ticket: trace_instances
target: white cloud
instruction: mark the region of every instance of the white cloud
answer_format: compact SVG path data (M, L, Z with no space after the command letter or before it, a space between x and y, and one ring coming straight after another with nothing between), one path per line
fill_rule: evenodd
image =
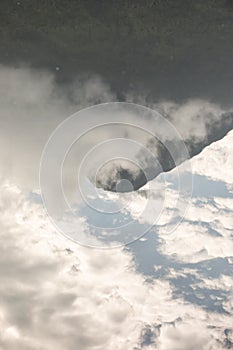
M233 138L233 131L231 131L219 142L215 142L213 143L205 149L197 156L192 160L193 170L195 173L207 176L214 180L224 181L228 184L232 185L233 161L233 154L232 150Z
M1 347L8 350L19 348L23 350L34 349L58 349L109 349L119 350L137 348L142 342L141 336L143 328L148 324L153 327L162 323L162 331L157 335L158 339L159 349L166 349L167 343L178 347L188 342L187 329L198 335L196 342L209 350L213 335L222 337L222 333L207 331L208 324L213 324L219 327L230 327L232 317L212 315L198 307L173 297L171 284L166 279L158 279L149 284L143 276L136 272L131 254L119 249L106 251L83 248L56 234L40 206L27 200L24 195L17 187L8 184L1 187L1 210L3 214L1 221L0 270L0 286L1 300L0 304L2 328L0 338ZM166 322L172 322L179 318L183 319L177 323L177 336L174 335L175 330L167 330ZM200 326L192 326L193 320L199 318ZM202 334L198 333L201 326ZM206 333L203 338L204 329ZM189 326L185 326L188 321Z
M1 212L0 227L0 348L7 350L54 350L77 350L128 350L137 349L182 350L200 349L205 350L221 349L224 338L224 328L232 328L232 300L231 277L225 275L213 280L201 275L196 268L182 269L184 278L191 273L202 280L189 285L193 288L225 289L227 297L221 302L228 314L210 311L188 300L182 295L178 297L171 279L180 277L182 272L168 268L163 276L148 282L147 277L137 272L133 253L122 249L108 250L89 249L77 245L57 234L37 199L36 191L29 196L25 188L32 190L37 186L39 158L45 142L50 133L63 118L79 107L116 98L109 88L97 77L84 81L79 80L71 90L71 99L63 95L63 91L58 88L52 75L25 68L16 69L0 67L1 124L0 160L2 167L2 181L0 187L0 208ZM179 229L168 235L164 227L171 214L179 215L179 208L174 208L178 192L168 186L165 211L158 232L160 253L165 257L180 263L196 263L218 257L227 257L230 265L232 253L232 198L214 197L212 201L201 197L194 198L191 207ZM231 144L232 132L226 138L210 147L192 162L195 172L230 184L231 160ZM182 125L177 125L181 133L184 124L184 138L192 132L195 137L203 137L205 133L204 119L200 121L200 129L190 129L189 125L196 125L195 113L207 116L211 113L217 118L220 108L197 100L184 106L168 105L175 121L182 114ZM139 215L141 206L145 204L145 188L138 196L134 194L128 208L134 218ZM155 344L147 343L145 332L146 327L152 331L151 339ZM85 221L82 217L77 224L81 233L85 228ZM146 221L151 219L151 214L140 218ZM217 231L220 235L216 238L211 230ZM189 116L186 123L184 119L185 114ZM201 225L197 226L196 221L200 221ZM159 197L153 203L160 201ZM141 249L147 244L147 239Z
M192 323L182 324L175 327L168 326L163 328L162 329L161 335L159 343L158 350L166 350L170 349L177 350L194 350L198 349L203 350L211 350L209 349L219 350L224 348L214 340L211 336L211 330L203 329L201 323L200 325L194 319Z
M233 206L233 201L231 188L227 186L231 172L231 158L232 131L227 136L204 149L202 153L190 160L193 175L194 189L192 198L179 193L174 185L177 178L171 174L175 174L175 170L171 171L166 178L167 180L164 187L165 197L161 196L160 199L164 203L161 205L162 213L156 225L158 235L161 240L161 244L159 248L160 252L172 257L178 261L190 263L195 263L213 258L223 257L229 257L233 255L233 244L232 240L233 220L232 212ZM127 207L133 218L141 223L147 223L153 225L155 217L155 208L158 208L158 198L152 199L150 207L139 215L133 210L141 203L142 199L139 191L138 193L133 193L132 198ZM163 179L156 179L150 182L151 189L147 186L145 187L144 208L149 198L149 193L160 193L156 187ZM178 168L181 182L186 171L186 167L184 163ZM217 162L219 161L219 171L217 172L213 166L213 173L211 159ZM185 201L188 208L186 212L182 209L185 207ZM181 223L176 227L176 222ZM222 166L225 160L225 167ZM176 218L175 223L172 221ZM218 153L216 157L216 149Z
M84 80L77 79L71 87L67 88L58 86L55 81L54 76L46 71L37 70L26 67L21 67L17 68L0 65L0 101L1 105L0 114L1 125L0 132L0 152L1 174L2 178L11 178L11 180L30 190L38 186L38 178L40 158L44 147L50 135L58 125L66 118L80 109L94 104L98 102L103 102L115 100L115 96L110 90L108 86L97 77L90 77Z
M219 120L220 116L224 111L217 105L204 100L194 99L195 100L190 100L183 104L175 103L171 101L165 101L160 103L158 107L167 115L170 117L171 122L175 125L182 136L185 140L189 139L193 139L193 141L204 140L208 132L208 125L215 122Z

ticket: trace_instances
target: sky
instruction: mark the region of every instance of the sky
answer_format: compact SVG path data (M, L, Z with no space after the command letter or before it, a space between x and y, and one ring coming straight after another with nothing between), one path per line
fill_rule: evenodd
M182 0L146 1L52 1L19 0L0 3L0 291L0 350L216 350L233 349L233 169L232 38L232 2L223 0L191 1Z

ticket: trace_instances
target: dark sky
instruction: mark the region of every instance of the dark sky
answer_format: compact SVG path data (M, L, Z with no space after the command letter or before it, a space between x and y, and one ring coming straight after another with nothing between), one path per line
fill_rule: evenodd
M120 99L124 99L125 92L132 90L139 94L146 93L151 99L166 98L181 100L191 97L207 98L213 101L231 105L233 96L233 2L229 0L140 0L67 0L40 0L1 0L0 7L0 62L10 64L26 64L36 67L46 68L54 72L61 83L70 81L76 77L98 74L111 85L112 89L117 92ZM57 65L61 69L56 71Z

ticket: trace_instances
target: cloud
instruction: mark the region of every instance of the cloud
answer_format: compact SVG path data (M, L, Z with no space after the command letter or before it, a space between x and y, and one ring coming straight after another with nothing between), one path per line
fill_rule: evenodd
M15 186L6 185L1 188L2 208L3 216L1 222L1 265L0 276L1 284L1 305L3 326L2 347L6 349L13 349L17 346L23 349L31 348L40 349L42 340L44 349L74 349L78 347L84 349L113 349L115 343L119 349L130 348L137 338L144 318L150 320L151 316L149 310L150 306L143 306L144 297L153 298L142 276L135 274L131 256L119 250L105 252L81 248L55 235L51 226L39 205L31 204ZM156 300L166 300L169 296L169 283L156 282L150 286L156 292ZM7 209L4 204L7 197ZM66 244L68 249L63 249ZM131 289L126 287L132 285Z
M0 116L1 120L0 143L0 161L2 165L2 177L10 177L28 189L38 187L38 172L40 157L46 142L56 126L70 115L85 107L98 103L116 101L117 97L110 87L97 76L77 77L71 85L58 85L53 75L47 71L37 70L27 67L11 67L0 65L0 97L1 107ZM219 106L201 100L191 100L181 105L166 100L159 103L150 103L145 99L138 97L133 101L161 110L174 125L185 141L192 155L199 151L207 144L219 137L232 127L232 116L227 117ZM141 144L142 152L143 148L148 149L151 142L149 132L143 132L134 127L135 120L142 121L141 115L136 116L126 112L124 121L134 126L114 128L106 127L89 134L80 141L78 149L74 148L70 155L70 160L67 164L68 169L64 171L64 181L71 183L74 179L70 179L73 169L72 164L78 164L91 147L113 137L120 137L132 139ZM151 157L144 151L144 162L148 159L148 164L144 164L150 179L154 177L163 169L167 170L175 165L164 161L169 154L164 147L157 152L157 146L150 149L159 162L159 170L157 165L151 166ZM166 126L162 125L152 126L150 118L144 119L144 126L153 132L171 137ZM115 117L109 113L106 122L114 121ZM130 179L137 178L134 173L130 173ZM176 152L175 158L178 158L180 152ZM132 97L128 96L127 101L131 101ZM166 144L174 150L173 145ZM91 173L97 172L94 167ZM122 146L118 143L120 150Z
M1 238L0 255L1 259L0 280L0 290L1 296L0 309L1 324L0 343L2 348L12 350L17 347L23 350L34 348L39 350L42 344L44 349L93 349L112 349L153 348L153 344L146 344L143 329L149 324L154 333L154 327L162 328L155 339L158 349L181 347L189 346L189 335L195 334L196 343L204 349L211 349L210 344L223 337L222 325L230 328L231 316L210 314L195 305L184 302L182 298L174 299L172 286L167 279L163 278L148 282L144 276L136 272L132 254L121 249L105 251L83 248L57 235L48 220L41 206L28 200L19 188L8 183L1 187ZM211 331L209 327L213 323L220 331ZM198 318L200 325L192 323ZM174 322L171 328L165 324Z
M164 266L165 273L158 277L149 279L137 271L136 257L127 249L100 250L81 247L61 236L57 233L43 210L37 189L39 160L44 144L55 126L67 116L82 107L93 103L114 100L115 96L106 84L96 77L77 80L76 85L65 89L70 92L70 96L57 86L53 76L45 72L32 70L28 68L9 68L2 66L0 70L1 112L1 141L0 160L2 167L2 177L0 187L0 208L1 212L0 227L0 348L11 350L18 348L24 350L80 349L85 350L113 350L152 349L156 347L160 350L179 349L191 350L198 348L202 350L223 349L227 338L231 339L232 317L232 303L231 278L228 274L211 279L208 268L201 274L198 264L221 257L231 265L232 198L216 196L211 200L200 193L196 195L180 229L169 235L164 230L170 214L179 215L179 208L174 207L178 190L168 177L167 198L165 209L157 234L159 241L159 251L163 258L175 263L173 268ZM187 299L185 293L178 294L174 281L183 275L186 279L192 274L195 278L190 285L190 293L195 297L198 288L199 296L203 299L202 291L206 287L213 299L216 295L213 290L219 290L221 285L226 293L220 302L226 312L211 311L199 304ZM224 170L218 171L205 169L205 163L217 149L220 165L222 155L226 166L230 166L230 135L192 161L196 173L230 183L229 177ZM196 101L183 106L168 107L174 121L180 114L189 116L189 121L195 124L195 114L208 116L210 112L218 119L219 107ZM132 194L133 201L127 207L133 218L139 213L147 198L146 187L141 192ZM183 137L203 138L206 128L202 119L199 129L189 129ZM106 129L98 134L96 141L117 133ZM151 181L157 196L152 204L160 202L164 196L156 191L159 183ZM86 229L86 221L80 216L77 224L81 235ZM123 134L137 138L138 134L131 130L119 130ZM151 220L151 212L146 216L141 216L141 220ZM183 123L177 124L180 132L186 123L183 116ZM141 139L146 144L148 138L140 134ZM91 136L83 143L89 145ZM218 168L212 161L213 169Z
M193 142L197 142L205 139L207 134L209 133L208 126L217 122L221 118L221 114L225 112L217 105L204 100L198 99L189 100L183 104L178 104L174 102L170 101L165 101L160 103L158 107L162 110L163 113L168 116L171 121L176 127L181 134L184 140L192 140Z
M38 186L38 178L40 158L44 147L50 135L60 122L75 112L82 108L101 102L115 100L114 94L110 91L109 87L96 76L88 77L84 80L76 80L71 87L64 87L57 85L54 76L50 73L46 71L32 69L27 67L8 67L0 65L0 101L1 105L0 116L1 121L0 142L0 162L2 166L1 176L4 178L12 179L29 190Z
M172 254L183 261L190 262L196 262L215 257L227 257L232 255L233 247L231 233L233 226L232 214L233 198L231 190L225 186L229 180L228 174L231 173L231 164L230 160L231 154L230 148L232 136L232 131L225 138L209 146L199 155L191 160L194 177L194 195L190 206L181 224L175 231L170 234L163 234L163 227L159 228L159 233L163 239L163 243L162 248L164 253ZM215 170L218 162L218 172ZM194 174L204 174L202 176Z
M221 142L216 142L211 145L207 148L198 156L193 159L193 168L195 173L199 174L203 174L214 180L218 180L223 181L230 185L232 184L232 176L231 176L233 169L233 158L232 151L233 131L230 131L225 138L222 139Z
M168 326L162 328L161 333L158 349L161 350L173 349L174 350L194 350L198 349L203 350L211 350L209 349L218 350L223 349L223 345L217 343L211 336L211 332L207 329L203 329L199 323L194 321L190 324L188 323L179 325L179 324L175 327Z
M190 169L184 164L169 173L150 182L150 188L146 185L142 193L146 195L142 197L141 191L133 193L126 207L131 216L141 224L156 224L156 233L161 241L159 248L161 253L172 257L176 260L188 263L195 263L214 258L223 258L231 256L233 251L232 235L233 223L232 215L233 203L233 196L229 178L229 174L231 174L231 157L232 131L224 138L216 142L209 146L199 155L190 160ZM187 176L193 177L193 192L192 196L178 191L176 170L180 177L180 181L183 182ZM161 215L155 221L155 208L162 207ZM141 212L133 210L139 206L144 209L147 205L147 209ZM191 168L193 173L187 174ZM217 170L217 164L219 160L218 171ZM182 210L187 207L186 211ZM176 223L180 223L178 227ZM122 200L124 203L124 196Z

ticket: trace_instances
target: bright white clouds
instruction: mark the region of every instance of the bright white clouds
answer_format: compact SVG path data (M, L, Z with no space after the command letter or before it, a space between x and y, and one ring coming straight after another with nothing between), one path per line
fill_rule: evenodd
M168 188L167 209L161 221L158 233L160 253L166 258L182 264L194 264L181 271L169 266L161 277L148 282L146 277L137 272L133 253L118 249L105 251L83 248L58 235L46 216L41 205L21 189L26 182L30 190L38 172L37 163L46 138L58 122L76 106L115 99L108 87L97 78L87 82L77 83L77 94L72 96L74 102L68 109L69 101L63 100L54 86L53 77L26 69L8 69L3 68L0 73L3 84L0 88L1 104L1 158L3 180L0 187L0 348L6 350L77 350L130 350L134 349L183 350L223 350L224 329L232 327L233 296L231 276L223 273L221 277L212 278L200 273L197 264L214 258L227 257L229 266L233 264L232 225L232 198L214 197L212 201L200 196L194 198L182 224L172 233L168 234L163 227L172 213L179 214L179 208L173 208L177 195L176 189ZM222 140L213 144L191 162L195 173L232 184L232 131ZM190 293L203 299L202 291L206 289L213 291L225 290L226 295L219 302L229 314L205 309L205 299L201 305L186 299L184 294L177 297L173 279L186 278L190 275L196 277L190 283ZM183 107L167 105L175 116L189 114L189 121L194 122L194 113L218 115L219 109L207 103L190 103ZM132 203L132 215L136 215L145 199L141 195L140 201ZM201 119L201 130L194 129L195 137L206 130ZM147 341L145 329L150 329L152 345ZM85 222L80 218L80 233L84 228ZM32 153L27 150L36 143ZM11 179L15 176L19 186Z
M153 349L154 345L147 345L143 335L143 328L150 325L157 348L161 350L170 349L194 349L194 345L203 350L221 349L223 345L217 344L216 339L223 339L223 328L231 327L231 316L217 314L205 311L200 307L173 297L173 288L169 280L169 275L149 283L135 269L132 255L119 249L105 251L82 248L59 236L54 231L40 204L31 203L17 187L6 184L1 187L1 211L3 215L1 221L0 271L1 321L0 346L7 350L18 348L23 350L36 349L70 349L105 350L149 349ZM220 281L229 288L230 278ZM190 345L190 337L194 337L196 341ZM229 308L230 299L225 301L226 307ZM216 326L216 330L207 327Z
M231 167L233 158L231 163L232 131L226 137L206 148L202 153L191 160L192 168L194 175L194 189L196 193L192 200L189 208L185 215L183 220L179 227L171 233L163 232L168 228L160 227L159 234L163 241L161 248L162 252L169 255L173 255L179 260L186 262L196 262L212 258L233 256L233 250L232 232L233 228L232 203L233 198L231 192L225 187L227 193L222 192L218 190L218 182L214 183L213 180L220 181L223 185L230 182L229 174L233 173ZM208 176L208 178L204 176L196 179L195 173ZM215 163L219 162L217 173ZM217 190L215 195L213 188ZM225 164L223 165L225 159Z
M198 156L194 157L192 161L193 169L195 173L207 176L214 180L218 180L226 182L228 184L232 185L233 181L232 182L233 166L233 131L230 131L221 141L213 143L201 152Z
M144 278L135 272L132 261L132 256L120 250L101 251L82 248L75 245L56 235L39 205L33 204L27 201L17 188L8 186L1 187L1 198L7 197L8 203L7 207L1 208L4 215L1 224L1 240L0 255L1 259L0 280L1 300L0 307L2 314L3 331L0 343L4 349L13 349L17 347L24 350L31 348L40 349L42 340L44 349L74 349L78 347L84 349L131 349L133 345L137 343L144 322L153 322L160 305L171 301L171 290L168 282L156 281L149 286L144 282ZM166 316L172 317L166 308L161 314L161 319ZM63 249L66 243L75 253Z

